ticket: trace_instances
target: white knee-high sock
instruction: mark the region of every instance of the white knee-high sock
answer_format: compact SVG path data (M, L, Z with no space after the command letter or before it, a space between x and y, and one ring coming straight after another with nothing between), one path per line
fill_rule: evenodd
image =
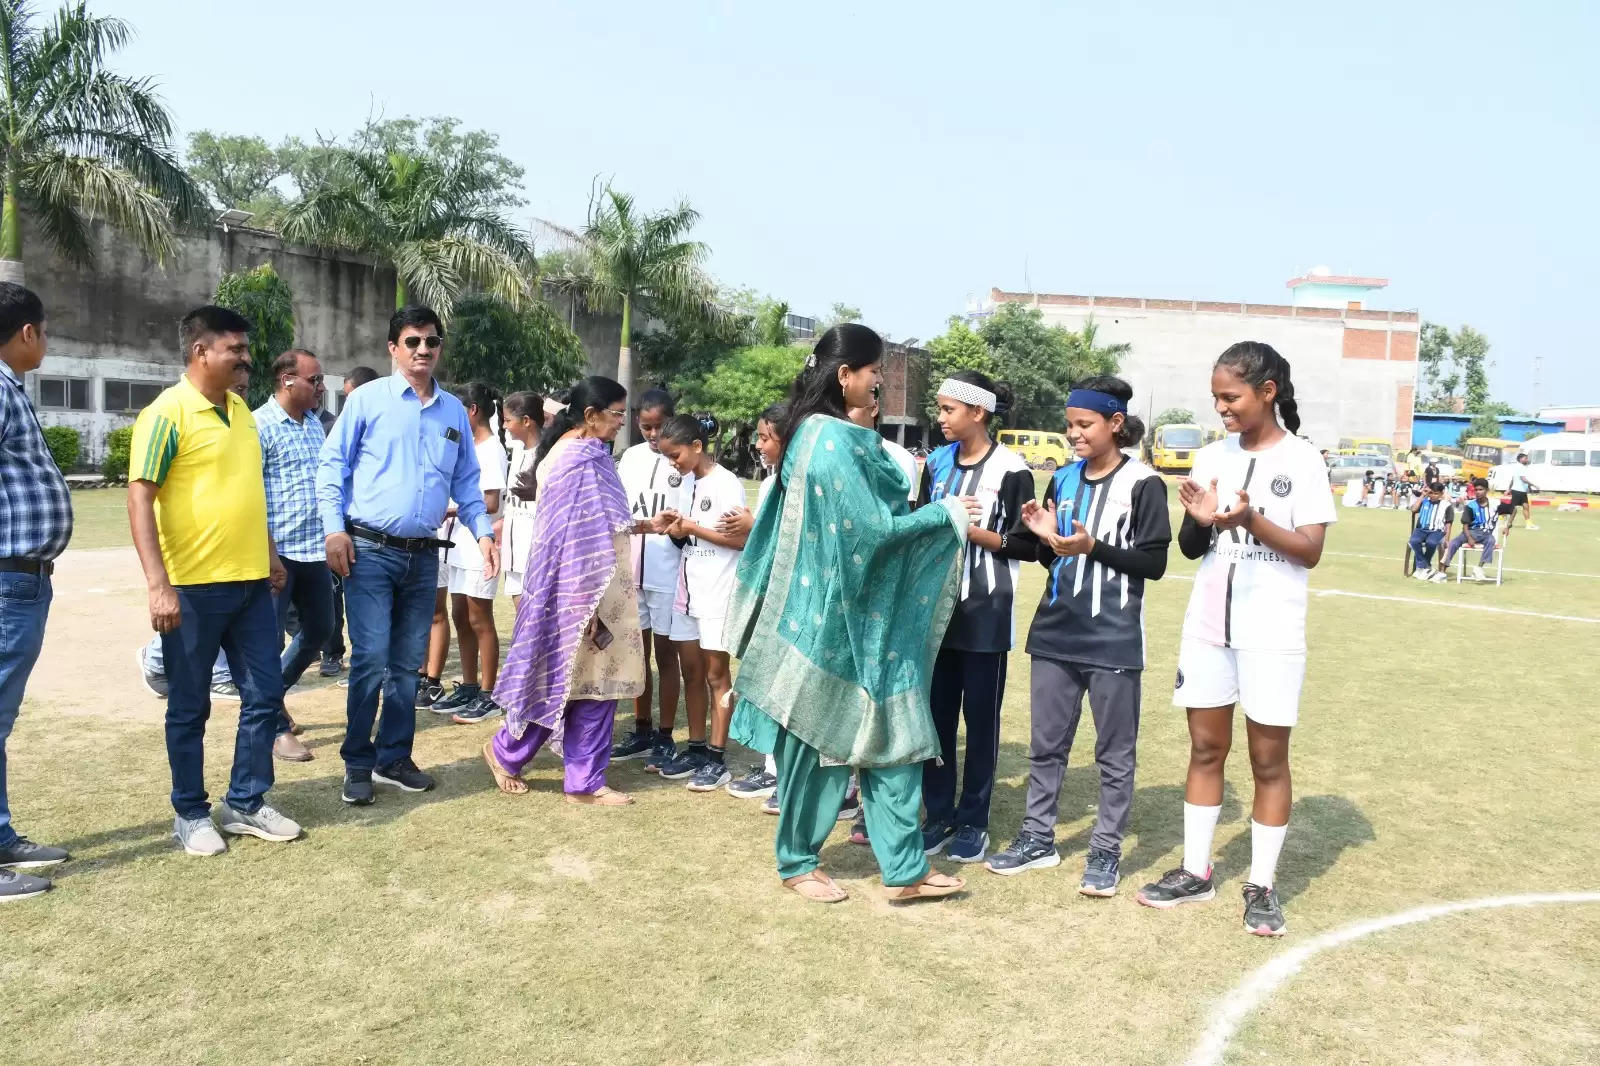
M1264 887L1273 887L1276 867L1286 835L1287 826L1268 826L1252 820L1252 861L1249 882Z
M1210 858L1215 828L1220 815L1221 806L1198 806L1185 801L1184 806L1184 848L1183 867L1194 876L1203 878L1210 877L1211 862Z

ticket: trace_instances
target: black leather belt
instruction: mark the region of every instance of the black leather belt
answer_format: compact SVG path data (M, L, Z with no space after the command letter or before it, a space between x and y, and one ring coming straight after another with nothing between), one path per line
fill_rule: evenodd
M411 538L394 536L347 520L346 530L353 536L392 549L410 552L430 551L450 546L450 542L440 540L434 537L415 537Z
M53 574L54 568L54 562L23 558L2 558L0 562L0 572L17 572L43 576L49 576Z

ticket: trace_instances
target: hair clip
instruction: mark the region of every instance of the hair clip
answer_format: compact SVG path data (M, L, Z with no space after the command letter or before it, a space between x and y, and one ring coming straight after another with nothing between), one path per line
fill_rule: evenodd
M817 365L817 357L814 352L808 356L804 364L804 369L808 370L815 369Z

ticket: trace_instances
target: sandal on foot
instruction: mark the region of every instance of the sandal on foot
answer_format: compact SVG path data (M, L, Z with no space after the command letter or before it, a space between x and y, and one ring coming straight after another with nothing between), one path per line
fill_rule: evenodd
M631 805L634 801L633 797L613 789L608 786L604 786L592 793L565 793L566 802L577 805L614 806Z
M484 759L493 776L498 789L504 794L513 795L526 794L529 790L528 785L521 777L506 770L499 762L493 751L493 740L485 743L482 749Z
M813 869L810 873L784 881L784 886L808 901L827 904L842 902L848 898L848 894L828 877Z
M929 873L923 880L909 886L885 886L885 898L891 902L906 902L924 899L943 898L961 891L966 887L963 879L936 873Z

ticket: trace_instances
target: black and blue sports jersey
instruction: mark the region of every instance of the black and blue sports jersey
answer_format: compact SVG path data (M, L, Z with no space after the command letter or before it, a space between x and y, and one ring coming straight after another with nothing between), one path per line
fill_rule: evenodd
M961 576L960 598L944 638L943 648L976 652L1008 652L1014 643L1014 593L1022 559L1034 558L1037 543L1030 536L1020 539L1010 534L1005 552L995 554L968 541ZM959 443L951 443L929 454L921 477L918 506L950 496L975 496L984 510L972 528L1005 534L1019 524L1023 505L1035 497L1033 475L1022 458L996 442L974 463L964 466L958 461Z
M1037 546L1038 560L1049 569L1049 578L1027 639L1026 652L1038 657L1117 669L1142 669L1146 658L1142 606L1145 581L1159 579L1164 573L1171 534L1164 483L1154 469L1127 457L1112 472L1097 479L1085 477L1086 461L1079 461L1056 472L1048 499L1054 504L1058 533L1071 536L1076 519L1096 542L1087 556L1058 556L1045 544Z

